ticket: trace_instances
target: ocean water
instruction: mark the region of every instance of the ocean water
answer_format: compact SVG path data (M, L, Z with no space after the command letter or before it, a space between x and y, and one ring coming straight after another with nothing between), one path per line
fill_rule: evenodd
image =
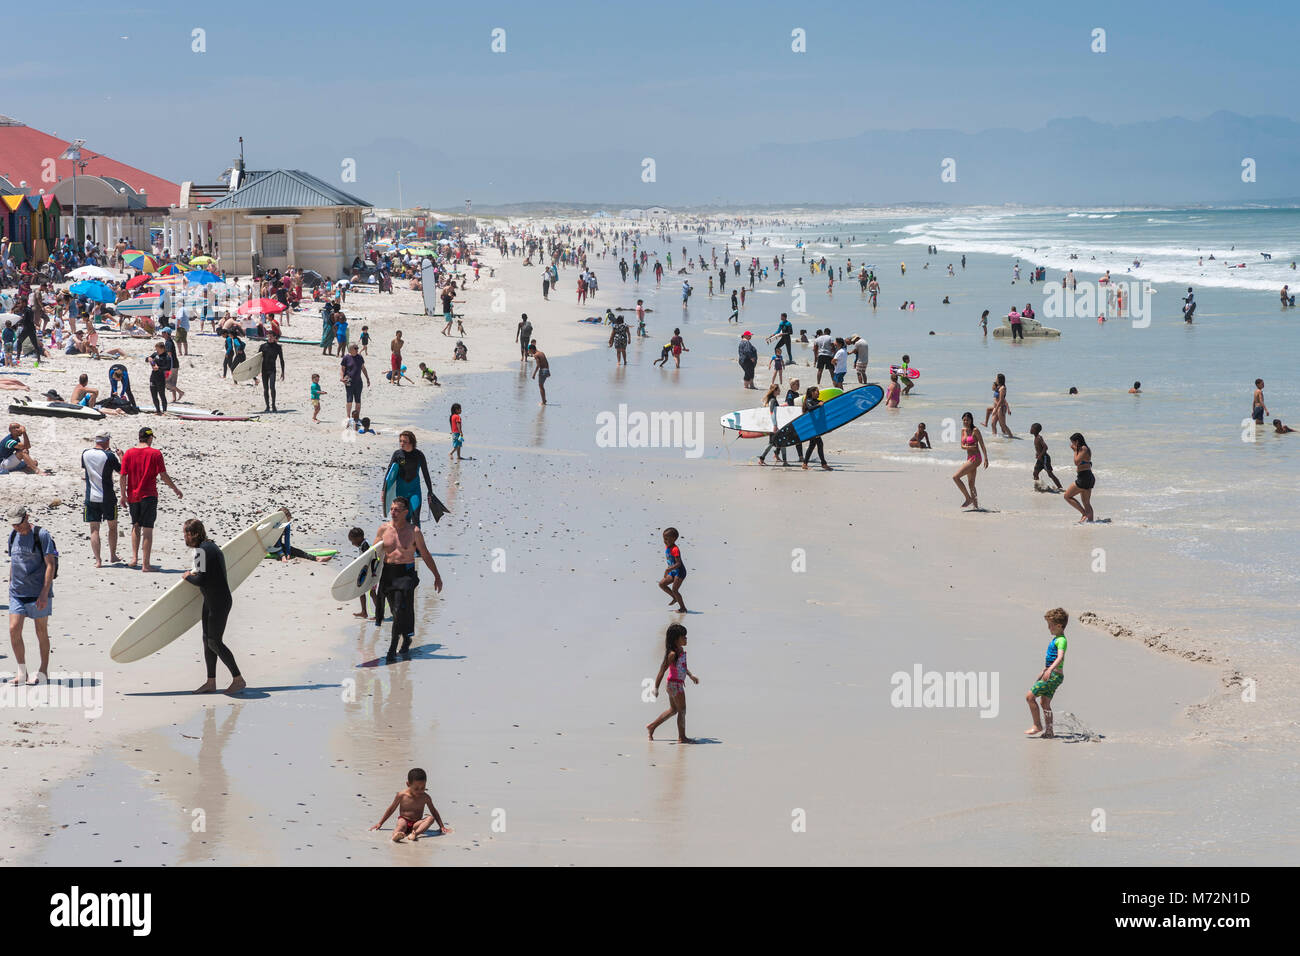
M850 454L894 458L943 483L959 459L956 447L939 442L944 422L971 410L981 423L995 373L1007 375L1012 430L1026 440L991 442L992 469L1022 469L1027 489L1033 458L1029 424L1042 422L1058 475L1067 486L1074 473L1068 435L1082 431L1093 451L1098 484L1093 501L1098 515L1157 537L1173 556L1194 560L1212 590L1218 570L1233 577L1236 598L1270 600L1295 591L1300 556L1300 516L1292 506L1300 467L1300 434L1280 436L1249 424L1254 378L1264 378L1269 416L1300 427L1300 309L1282 310L1277 292L1283 284L1300 285L1290 262L1300 257L1300 209L1193 210L1023 212L829 222L798 228L755 228L742 252L739 233L673 237L674 272L684 245L691 256L724 250L771 265L773 255L783 255L787 287L777 289L775 273L750 293L740 328L725 321L736 276L729 271L727 292L707 297L707 276L697 268L688 276L696 291L685 314L680 308L680 277L672 276L648 301L668 315L651 326L680 323L696 354L706 344L709 359L734 362L737 332L751 328L760 351L760 385L770 352L761 339L775 328L780 311L787 311L797 330L829 326L836 335L860 334L871 344L870 380L881 381L905 352L922 375L900 413L878 411L835 438ZM1109 268L1115 280L1131 283L1145 318L1118 317L1099 325L1095 315L1048 317L1065 270L1072 268L1081 288ZM1061 337L1014 343L990 334L1010 308L1029 304ZM852 276L862 264L874 266L883 290L874 312ZM919 421L926 421L937 447L931 457L911 454L905 444ZM799 257L827 258L838 278L831 293L824 274L811 275ZM1192 325L1181 320L1182 293L1193 285L1199 305ZM1030 265L1046 267L1047 283L1029 283ZM981 336L977 319L989 308L990 336ZM603 281L602 291L619 292L616 274ZM1279 637L1294 630L1286 621L1274 621ZM1246 263L1246 269L1227 269L1224 260ZM917 302L915 311L899 310L904 300ZM1105 305L1105 286L1098 288L1099 312ZM644 247L653 252L669 245L652 241ZM801 277L804 312L797 312ZM1062 521L1075 514L1061 503ZM1127 394L1140 379L1142 395Z

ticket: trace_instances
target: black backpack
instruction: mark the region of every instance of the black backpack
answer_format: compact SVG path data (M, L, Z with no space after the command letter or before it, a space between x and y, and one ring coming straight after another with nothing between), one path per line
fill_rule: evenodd
M33 525L33 530L34 540L43 558L49 554L44 550L41 544L40 533L41 527ZM18 532L14 529L9 536L6 550L12 562L12 547ZM54 553L55 561L53 578L58 579L59 559L57 553ZM52 535L50 539L52 545L53 543Z

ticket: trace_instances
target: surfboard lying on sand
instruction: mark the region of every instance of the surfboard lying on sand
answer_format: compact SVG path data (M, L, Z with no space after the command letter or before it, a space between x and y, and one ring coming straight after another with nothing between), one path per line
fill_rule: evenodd
M60 402L34 402L29 404L16 403L8 405L8 410L10 414L71 418L97 420L106 417L104 413L92 407L81 406L70 403Z
M203 600L200 588L184 580L178 580L122 631L110 649L110 656L113 661L123 663L137 661L161 649L185 634L200 623ZM263 559L267 549L281 537L288 522L283 511L277 510L265 515L227 543L221 549L225 559L228 583L232 591L242 584Z
M834 398L810 412L800 415L776 433L776 445L783 447L806 441L828 433L862 416L878 405L884 399L884 390L878 385L871 384L859 387Z
M385 553L383 543L381 542L370 547L340 572L331 585L330 593L334 599L343 602L358 598L378 583L382 569Z
M338 553L338 549L307 549L306 553L313 557L335 557ZM278 558L282 556L279 553L267 551L265 557L268 558Z
M259 416L253 415L231 415L209 414L193 412L173 412L174 417L187 421L254 421L259 420Z

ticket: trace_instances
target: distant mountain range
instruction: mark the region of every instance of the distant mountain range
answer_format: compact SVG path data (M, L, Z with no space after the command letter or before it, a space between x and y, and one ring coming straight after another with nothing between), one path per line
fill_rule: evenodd
M877 205L908 203L1065 205L1180 205L1200 203L1245 203L1296 194L1300 179L1300 123L1283 117L1249 116L1220 111L1200 120L1173 118L1130 124L1104 123L1082 117L1054 119L1035 130L990 129L974 133L946 130L870 130L852 137L804 143L768 143L744 152L713 152L692 148L667 132L647 134L645 142L626 149L580 149L564 134L556 137L566 148L539 150L535 145L510 153L475 153L472 141L434 150L402 138L377 139L356 154L357 181L347 186L381 207L398 204L397 172L401 170L401 202L460 210L468 197L476 207L534 204L538 197L594 197L578 203L593 208L712 206ZM654 182L642 182L643 160L654 159ZM1243 160L1253 160L1254 182L1243 182ZM949 158L955 182L940 179ZM334 155L337 145L313 150L311 155ZM315 174L338 177L339 170L321 168ZM596 197L619 197L598 205ZM538 206L570 205L551 201Z

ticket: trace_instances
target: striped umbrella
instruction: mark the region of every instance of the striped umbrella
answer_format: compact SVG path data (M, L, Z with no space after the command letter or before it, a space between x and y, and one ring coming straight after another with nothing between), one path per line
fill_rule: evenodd
M183 274L188 271L188 267L175 263L168 263L157 270L158 275L170 276Z
M128 250L123 253L123 260L126 266L136 269L141 272L151 273L157 271L158 267L157 259L153 256L140 250Z

